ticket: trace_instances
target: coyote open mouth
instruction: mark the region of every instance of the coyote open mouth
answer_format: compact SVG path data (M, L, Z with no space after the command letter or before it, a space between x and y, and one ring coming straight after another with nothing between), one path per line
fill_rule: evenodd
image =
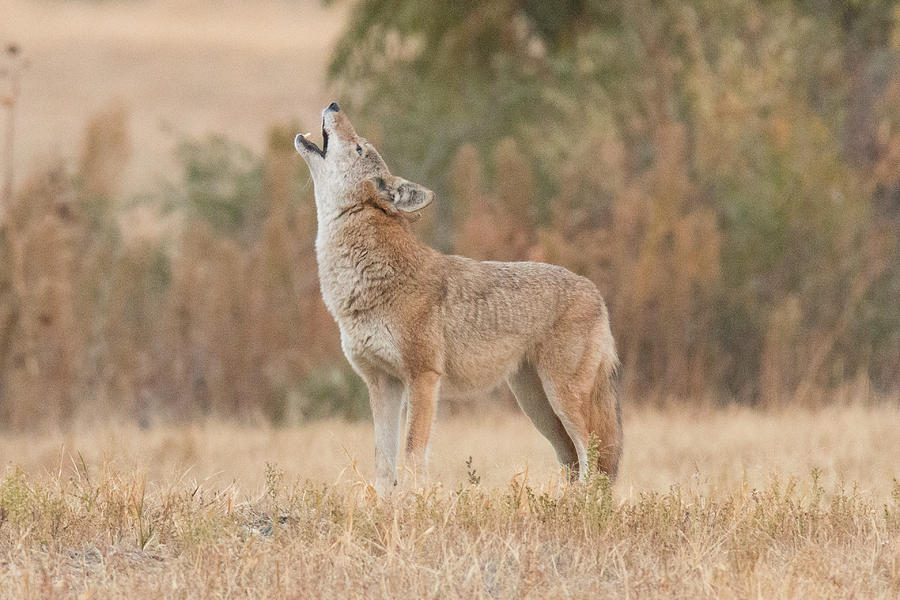
M323 147L320 149L313 141L309 139L310 133L302 134L298 134L295 139L295 144L302 144L302 146L308 150L315 152L324 159L325 157L328 146L329 136L325 126L324 118L323 116L322 127Z

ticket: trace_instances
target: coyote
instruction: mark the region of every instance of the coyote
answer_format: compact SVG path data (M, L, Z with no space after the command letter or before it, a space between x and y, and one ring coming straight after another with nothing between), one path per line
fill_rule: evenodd
M325 304L339 326L342 349L351 365L368 386L375 431L376 492L386 497L397 483L397 461L402 430L402 408L406 408L405 460L413 473L423 474L440 389L462 393L486 390L506 380L525 414L551 443L570 477L584 479L589 467L589 447L596 443L595 467L615 478L622 447L620 408L613 381L617 358L605 304L594 283L561 267L537 262L485 262L443 254L417 241L409 224L434 198L433 191L391 174L373 145L357 134L348 118L334 102L322 112L323 147L319 148L306 134L297 135L294 145L307 164L314 182L318 231L315 245L321 289Z

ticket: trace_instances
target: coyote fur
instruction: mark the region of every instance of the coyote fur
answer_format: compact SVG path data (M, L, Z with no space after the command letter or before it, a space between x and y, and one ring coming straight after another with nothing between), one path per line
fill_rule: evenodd
M372 144L358 135L346 116L334 102L322 114L322 149L304 135L295 137L295 147L307 163L314 181L318 231L315 243L322 298L339 326L342 350L368 388L375 429L376 491L387 496L397 483L397 461L404 429L402 415L406 409L405 450L408 469L423 472L440 389L464 393L489 389L505 380L521 408L550 443L571 477L583 479L591 466L615 478L622 447L622 432L619 404L613 380L617 358L605 304L594 283L561 267L537 262L484 262L441 253L419 242L409 226L416 213L434 201L434 192L392 174Z

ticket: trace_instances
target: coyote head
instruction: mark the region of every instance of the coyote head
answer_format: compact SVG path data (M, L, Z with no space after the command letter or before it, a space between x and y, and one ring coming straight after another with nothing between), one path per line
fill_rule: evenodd
M391 174L381 156L371 143L358 135L346 115L340 109L337 103L332 102L322 113L322 129L323 145L321 149L304 134L298 134L295 139L295 147L308 165L314 182L317 207L320 212L338 213L352 207L355 203L366 201L374 193L387 208L404 213L411 213L426 207L434 198L433 192L417 184Z

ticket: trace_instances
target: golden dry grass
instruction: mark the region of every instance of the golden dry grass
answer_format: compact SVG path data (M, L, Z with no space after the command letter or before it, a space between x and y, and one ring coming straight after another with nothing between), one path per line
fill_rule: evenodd
M896 597L900 590L900 492L898 407L850 407L800 411L632 409L626 413L627 442L621 479L610 490L601 480L582 487L559 489L552 451L522 416L488 411L438 422L431 471L436 484L424 494L407 493L391 506L372 499L362 479L372 474L372 437L370 425L324 422L277 430L216 423L146 430L118 425L67 434L7 435L0 437L0 454L8 467L0 488L0 597L501 597L732 597L795 598Z

